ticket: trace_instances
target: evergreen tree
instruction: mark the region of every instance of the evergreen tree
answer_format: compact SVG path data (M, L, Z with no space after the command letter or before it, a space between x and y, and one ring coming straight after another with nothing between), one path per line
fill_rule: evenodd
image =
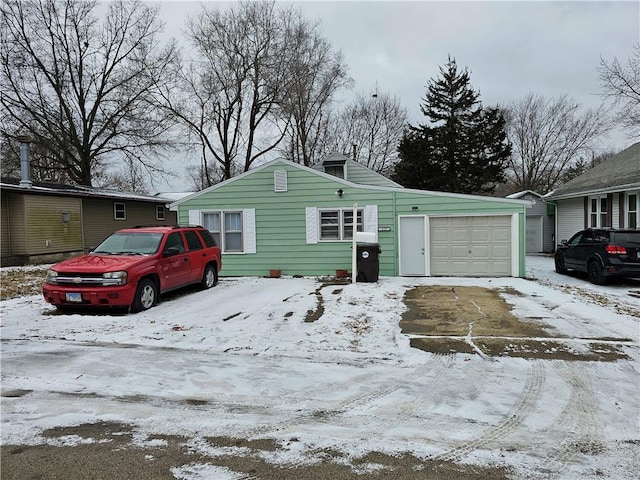
M399 161L392 176L393 180L409 188L472 194L492 194L497 184L503 181L506 162L512 150L506 138L504 117L498 108L484 109L479 100L479 93L471 89L468 69L459 72L455 59L449 58L447 65L440 68L441 77L436 80L431 79L421 109L424 115L429 118L430 125L410 126L399 144Z

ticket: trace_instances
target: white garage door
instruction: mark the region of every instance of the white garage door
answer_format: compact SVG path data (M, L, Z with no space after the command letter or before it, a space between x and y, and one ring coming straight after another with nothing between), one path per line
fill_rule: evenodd
M434 276L511 276L511 216L462 216L458 217L430 217L430 274Z

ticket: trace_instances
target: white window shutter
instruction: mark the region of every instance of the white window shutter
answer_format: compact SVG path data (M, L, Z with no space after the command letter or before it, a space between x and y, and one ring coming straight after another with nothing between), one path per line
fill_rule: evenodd
M280 171L274 171L274 192L286 192L288 188L287 179L287 170L282 170Z
M201 211L199 210L189 210L188 212L189 218L189 224L192 225L201 225Z
M245 209L242 211L243 219L243 229L244 253L249 254L255 254L257 250L256 245L256 238L255 215L255 209Z
M314 244L318 243L318 229L317 208L313 207L306 207L306 244Z
M377 242L378 232L378 205L366 205L364 215L364 231L366 232L375 233L375 242Z

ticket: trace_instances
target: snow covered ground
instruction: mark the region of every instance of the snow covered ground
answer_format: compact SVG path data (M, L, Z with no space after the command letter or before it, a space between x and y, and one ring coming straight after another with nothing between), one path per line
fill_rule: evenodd
M554 273L552 257L527 257L527 279L425 278L382 277L376 284L326 285L316 278L223 278L213 290L188 292L175 296L146 312L133 315L59 314L39 296L25 296L0 303L2 350L2 445L57 442L40 434L48 428L111 420L135 425L142 434L175 434L190 438L192 447L212 456L230 453L209 448L202 438L209 436L277 439L283 447L267 461L290 465L321 461L316 452L327 447L354 457L373 451L395 455L409 452L416 456L475 465L512 467L515 478L635 479L640 466L640 282L628 281L596 288L580 276L561 276ZM411 348L399 328L405 291L419 285L483 286L506 290L502 295L519 318L535 318L548 325L548 331L579 350L595 343L615 348L629 358L611 362L545 360L460 354L434 354ZM175 469L176 478L241 478L210 465L194 465L187 469ZM321 305L324 311L317 321L304 322ZM20 396L5 396L10 391L29 392Z

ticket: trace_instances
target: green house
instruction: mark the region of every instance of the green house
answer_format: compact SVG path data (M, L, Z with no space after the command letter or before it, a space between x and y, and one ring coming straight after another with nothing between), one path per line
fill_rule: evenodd
M407 189L342 155L333 154L312 168L280 159L269 162L245 173L174 202L168 207L178 212L178 222L203 225L217 238L223 253L222 276L263 276L277 268L284 275L335 275L337 270L351 270L355 205L357 231L366 233L367 240L380 245L379 270L380 276L525 276L525 222L527 201Z

